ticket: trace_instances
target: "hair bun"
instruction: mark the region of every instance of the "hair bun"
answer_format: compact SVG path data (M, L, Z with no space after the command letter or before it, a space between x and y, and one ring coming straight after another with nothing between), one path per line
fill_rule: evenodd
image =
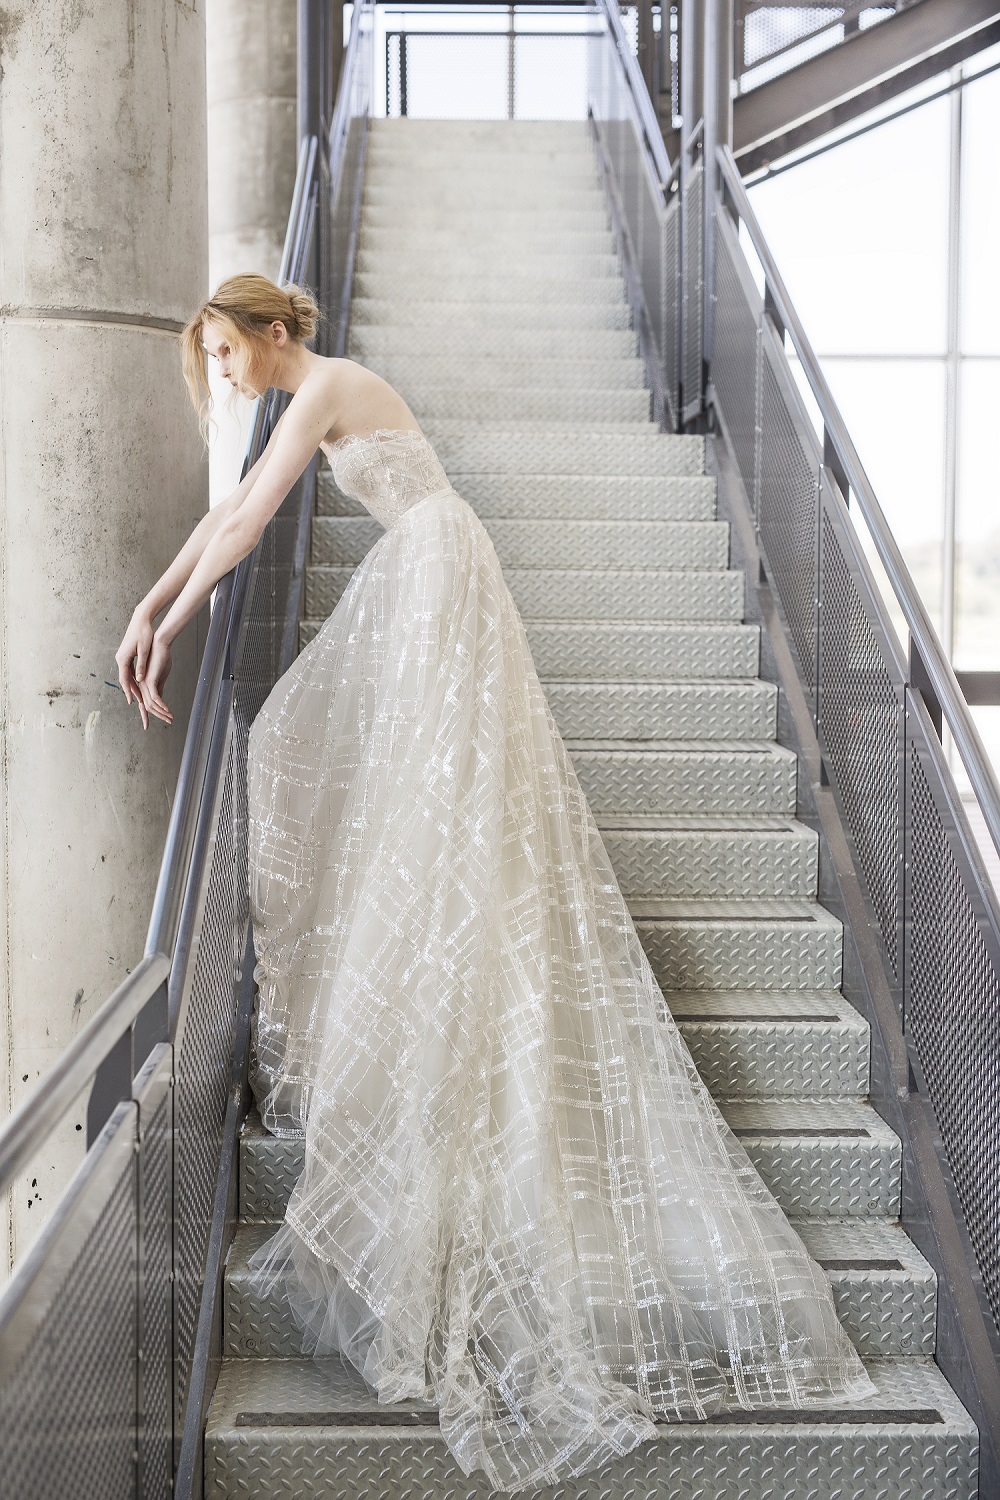
M310 292L294 284L286 284L284 287L295 323L294 333L299 339L307 340L312 337L316 330L319 318L319 307Z

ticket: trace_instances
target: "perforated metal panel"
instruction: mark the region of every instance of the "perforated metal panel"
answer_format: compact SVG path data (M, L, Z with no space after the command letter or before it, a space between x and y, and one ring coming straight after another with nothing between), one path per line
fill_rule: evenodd
M679 199L675 199L667 208L662 225L660 240L661 254L661 290L660 313L661 345L663 357L663 386L668 426L675 431L680 427L680 388L681 322L682 311L681 294L681 211Z
M756 515L756 495L759 370L758 332L763 300L754 284L738 241L737 232L725 214L718 214L716 262L717 290L712 376L715 394L735 456L751 511Z
M735 9L735 67L741 95L756 88L825 51L840 45L851 37L912 4L916 0L850 0L846 3L793 4L777 3L773 0L738 0Z
M233 831L234 757L231 737L214 849L211 858L208 892L189 1001L176 1067L175 1215L176 1219L175 1304L175 1426L180 1431L188 1388L222 1140L235 1013L235 974L237 963L236 896L234 882L235 849Z
M4 1434L0 1493L15 1500L134 1500L136 1489L136 1304L138 1189L135 1146L137 1110L132 1102L118 1105L37 1243L32 1247L0 1301L0 1433Z
M821 594L823 624L820 642L819 716L821 741L835 773L836 783L881 931L886 956L895 977L900 978L902 894L902 760L903 714L902 687L892 672L859 591L857 574L845 553L828 503L822 513Z
M692 168L685 187L682 209L683 217L684 272L683 285L683 371L682 402L685 419L697 413L701 407L703 383L704 292L703 271L703 222L704 170L700 163Z
M796 419L799 403L787 362L769 325L762 328L759 473L757 517L760 538L798 656L801 673L810 692L816 691L816 545L818 497L818 460L815 448Z
M140 1327L139 1410L139 1491L144 1500L167 1500L172 1488L173 1460L172 1363L171 1359L173 1195L172 1175L173 1101L172 1090L173 1048L164 1043L153 1051L135 1094L139 1109L139 1186L141 1213L139 1284Z
M906 701L906 793L909 863L906 892L906 980L905 1029L912 1038L954 1179L993 1317L1000 1324L1000 1055L997 1020L1000 1011L1000 962L995 929L983 904L984 872L969 862L975 843L954 790L941 750L924 707L911 692Z

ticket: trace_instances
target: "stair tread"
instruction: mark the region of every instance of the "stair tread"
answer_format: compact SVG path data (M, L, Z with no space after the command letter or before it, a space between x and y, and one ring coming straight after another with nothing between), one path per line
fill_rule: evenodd
M627 739L608 738L600 739L579 739L571 738L564 741L569 751L584 754L600 752L627 755L692 755L705 756L758 754L786 762L797 759L794 751L774 740L749 740L653 739L640 742Z
M855 1137L862 1134L874 1139L898 1143L899 1137L866 1099L831 1099L825 1096L801 1095L776 1098L740 1097L723 1098L716 1102L730 1126L743 1139L762 1132L772 1139L776 1132L783 1138L816 1136L818 1132L843 1131L846 1136ZM260 1140L304 1140L302 1131L278 1138L264 1129L258 1109L254 1104L248 1112L241 1131L242 1138ZM790 1000L804 996L815 997L825 1003L836 1001L847 1004L839 991L787 991ZM706 992L688 992L700 1001ZM758 992L731 992L756 997ZM725 992L712 992L715 997Z
M844 1026L867 1035L870 1029L867 1021L840 991L832 989L748 990L717 990L666 991L665 997L671 1016L679 1026L696 1024L733 1026L765 1024L817 1024Z
M341 1426L336 1417L370 1412L383 1441L390 1437L395 1413L404 1418L397 1428L414 1435L414 1427L405 1423L405 1414L434 1411L430 1403L409 1400L381 1407L362 1382L339 1358L322 1361L311 1359L224 1360L206 1424L206 1442L239 1441L246 1438L249 1412L260 1413L259 1427L307 1428L319 1443L324 1432ZM974 1423L930 1356L864 1359L865 1368L878 1388L877 1396L861 1402L814 1407L815 1422L807 1410L777 1413L773 1423L800 1437L811 1430L826 1437L836 1425L852 1428L861 1417L870 1419L884 1409L892 1412L891 1426L926 1431L928 1422L915 1420L918 1409L935 1408L940 1418L932 1425L948 1432L979 1436ZM757 1430L763 1413L733 1412L709 1422L660 1423L663 1436L673 1442L686 1433L702 1442L724 1439L727 1429ZM843 1424L830 1424L830 1416L843 1411ZM428 1441L440 1441L425 1429L417 1428ZM310 1419L299 1424L287 1420L297 1414ZM355 1437L359 1428L352 1422L348 1430ZM908 1420L906 1408L914 1409Z

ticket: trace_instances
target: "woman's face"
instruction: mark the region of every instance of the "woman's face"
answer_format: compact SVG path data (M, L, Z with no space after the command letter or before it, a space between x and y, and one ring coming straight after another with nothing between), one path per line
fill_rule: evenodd
M202 341L207 354L218 360L220 376L236 388L237 382L232 369L231 360L232 351L227 340L212 324L206 321L202 327Z

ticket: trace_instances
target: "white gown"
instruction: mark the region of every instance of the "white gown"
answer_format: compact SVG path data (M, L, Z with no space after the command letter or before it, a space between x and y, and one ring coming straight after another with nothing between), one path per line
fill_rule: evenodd
M492 1487L513 1490L570 1478L654 1437L654 1420L695 1420L729 1409L862 1402L877 1390L836 1314L830 1286L714 1103L668 1011L532 663L524 628L484 524L452 487L425 436L385 428L327 449L338 485L387 527L359 564L334 611L273 689L251 727L249 753L250 882L258 986L251 1079L265 1127L277 1135L305 1131L304 1165L280 1229L250 1259L257 1292L287 1295L310 1355L346 1354L384 1402L421 1397L439 1407L441 1432L462 1471L484 1470Z

